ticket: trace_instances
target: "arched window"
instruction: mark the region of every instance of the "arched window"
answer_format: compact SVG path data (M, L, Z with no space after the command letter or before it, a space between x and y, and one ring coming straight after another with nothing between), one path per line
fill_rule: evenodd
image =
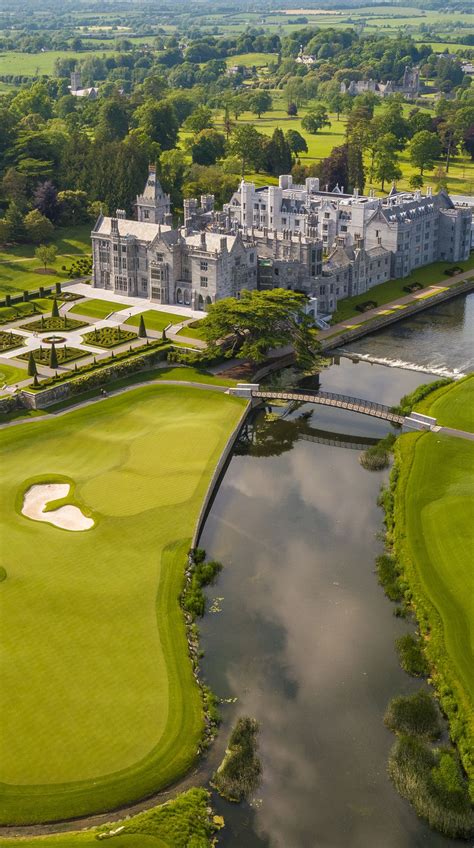
M178 288L176 291L176 302L179 304L183 302L183 294L181 288Z
M205 302L206 310L207 312L208 306L212 304L212 300L210 296L207 296Z
M199 293L198 302L198 309L199 311L203 311L204 309L204 300L202 295L200 294Z
M191 303L191 298L189 290L186 289L185 288L183 298L184 296L184 304L186 305L190 305Z

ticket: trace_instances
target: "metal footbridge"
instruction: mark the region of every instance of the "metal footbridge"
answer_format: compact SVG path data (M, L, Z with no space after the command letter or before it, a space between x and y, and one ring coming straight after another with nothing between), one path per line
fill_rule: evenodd
M280 400L290 402L311 403L343 409L353 412L367 415L388 421L395 424L404 424L405 417L394 412L390 407L364 399L323 391L312 391L296 389L282 391L262 390L258 384L238 384L236 388L231 390L234 394L254 400Z

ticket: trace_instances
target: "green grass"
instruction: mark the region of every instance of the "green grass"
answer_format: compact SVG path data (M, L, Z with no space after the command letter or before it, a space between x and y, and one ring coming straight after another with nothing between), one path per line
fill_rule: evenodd
M433 433L404 435L399 441L401 472L395 494L395 544L399 559L404 565L405 575L411 590L422 634L427 638L426 651L428 659L435 670L433 674L443 708L449 716L451 735L458 743L465 768L471 780L474 776L473 748L474 714L474 683L470 634L472 619L472 553L474 546L472 507L474 492L474 442ZM473 376L447 387L428 409L430 413L458 427L463 426L467 414L463 407L472 402Z
M61 270L64 264L69 269L73 258L90 254L90 234L91 226L87 224L75 227L57 229L51 243L57 246L58 252L55 262L50 266L54 273L38 273L42 266L35 257L36 244L20 245L0 251L0 296L6 294L17 294L25 290L35 290L40 286L51 287L57 282L69 282L66 272Z
M187 325L180 330L177 335L192 339L198 339L203 340L202 331L199 326L199 320Z
M141 315L143 316L146 328L152 330L161 331L170 324L176 324L186 319L186 316L181 315L174 313L165 312L154 310L148 310L140 314L135 315L126 320L124 324L138 327Z
M436 262L413 271L408 277L393 279L372 288L366 293L339 301L333 317L333 323L343 321L356 317L363 323L363 313L358 312L356 307L369 299L376 301L378 307L390 302L400 297L406 297L409 293L404 291L404 287L418 281L424 288L441 282L445 283L451 279L444 274L445 270L453 266L453 262ZM465 271L474 268L474 251L469 259L457 264Z
M16 366L8 365L1 361L0 366L0 385L11 385L29 378L26 370Z
M19 303L10 307L0 307L0 324L16 321L24 317L28 317L38 313L43 314L52 311L53 301L51 298L37 298L33 300Z
M125 821L103 826L88 832L73 832L40 838L21 839L22 848L37 848L42 845L53 848L69 848L76 845L93 848L97 848L99 833L108 833L122 826L123 830L113 838L113 844L123 848L187 848L193 844L202 848L211 844L209 837L214 829L208 812L209 794L206 790L193 788L167 803L136 815ZM20 844L17 839L0 839L0 846L6 848Z
M186 387L149 385L62 416L4 430L0 435L2 475L2 551L9 577L2 585L3 679L0 700L2 732L0 740L0 821L16 823L69 817L121 805L172 782L188 770L194 760L203 725L201 701L188 658L183 618L177 599L181 591L186 553L206 488L228 436L243 411L243 402L233 397ZM19 512L23 492L33 481L72 480L75 500L91 511L97 523L91 531L73 534L23 517Z
M253 52L255 53L239 54L230 56L225 59L227 65L230 66L238 65L246 67L261 67L266 66L270 63L276 61L277 57L277 53L271 53Z
M80 60L94 55L103 56L104 54L108 56L117 55L115 50L102 50L92 51L85 53L75 53L71 51L48 51L44 53L23 53L12 51L0 55L0 75L14 75L31 76L52 75L56 59L63 58Z
M469 376L462 380L440 388L415 406L417 412L429 414L437 418L438 423L444 426L474 432L474 380ZM459 389L462 384L462 391Z
M83 299L70 309L68 314L72 314L71 313L99 319L104 319L112 312L126 310L127 306L109 301L98 299L93 299L87 300Z

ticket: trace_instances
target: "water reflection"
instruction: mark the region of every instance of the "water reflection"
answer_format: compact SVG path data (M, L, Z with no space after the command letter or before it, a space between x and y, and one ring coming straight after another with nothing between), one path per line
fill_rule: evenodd
M373 573L374 557L382 547L377 538L382 519L375 500L383 475L366 472L359 465L357 452L298 438L310 430L331 431L330 420L339 434L379 438L383 422L337 410L315 407L310 418L306 405L279 422L257 423L247 439L247 454L233 457L206 524L201 544L226 565L215 592L224 597L221 614L208 615L203 622L204 670L213 689L224 697L237 696L238 704L226 708L224 727L218 743L223 749L229 727L237 714L249 713L260 721L263 778L254 809L217 802L227 821L221 844L235 848L342 848L407 848L455 844L430 832L395 793L386 775L387 754L393 739L381 721L388 699L396 693L411 691L419 686L400 670L394 650L395 637L406 631L407 624L394 617ZM375 377L381 402L393 403L419 376L363 364L356 367L346 362L323 373L323 388L354 390L364 398L371 384L367 372Z

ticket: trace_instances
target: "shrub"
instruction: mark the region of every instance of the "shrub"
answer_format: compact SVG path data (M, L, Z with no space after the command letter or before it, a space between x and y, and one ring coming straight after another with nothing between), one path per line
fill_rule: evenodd
M6 569L2 566L0 566L0 582L4 582L5 581L7 577L7 573Z
M230 801L239 802L246 797L257 788L261 772L261 765L257 752L257 744L258 724L254 719L247 717L241 717L238 721L231 735L227 752L221 765L213 776L212 783L222 796Z
M205 552L198 548L194 553L190 576L183 592L181 601L184 610L194 618L203 616L205 611L205 597L202 590L206 586L214 582L218 573L222 570L222 564L215 561L205 562Z
M396 561L392 555L384 554L376 558L376 566L379 582L383 587L385 592L390 600L398 602L403 599L403 589L400 581L400 577Z
M414 281L416 282L414 282L403 287L403 291L404 291L408 293L412 293L421 290L423 287L421 283Z
M396 438L393 433L389 433L386 437L370 447L359 455L359 461L362 466L368 470L381 470L389 465L390 452L392 449Z
M370 310L371 309L376 308L378 304L375 300L369 300L359 304L356 306L356 310L362 313Z
M428 821L431 827L451 838L469 838L474 830L474 818L466 783L462 776L457 758L453 752L448 750L432 750L428 744L412 736L402 736L393 746L389 759L388 772L398 792L412 804L417 814Z
M391 409L392 411L401 415L408 416L412 411L414 406L435 390L453 382L453 380L449 378L442 378L427 384L423 384L419 386L412 392L402 397L399 404Z
M407 735L419 736L433 739L439 737L441 730L440 714L434 698L424 690L420 691L410 696L399 696L392 699L387 708L384 718L385 725L394 732Z
M426 676L429 672L429 667L422 648L421 642L409 633L396 640L396 647L401 666L405 671L413 676L418 677Z

